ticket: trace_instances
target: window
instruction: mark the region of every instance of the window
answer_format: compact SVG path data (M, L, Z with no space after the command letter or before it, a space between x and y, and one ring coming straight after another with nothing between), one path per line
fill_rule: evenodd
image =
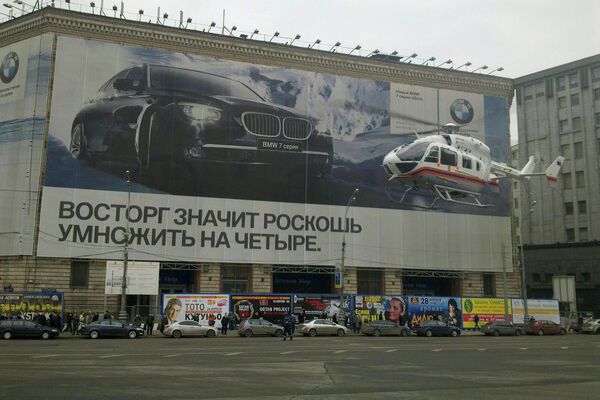
M577 142L575 143L574 144L574 155L575 159L582 159L584 154L583 147L583 143L581 142Z
M596 66L591 69L591 73L592 81L600 81L600 66Z
M595 115L595 125L596 127L600 127L600 112L596 112Z
M578 93L571 95L571 106L576 106L580 104L580 98Z
M581 227L583 228L579 228L579 241L587 241L588 239L588 228L586 227Z
M463 168L472 169L472 159L467 156L464 156L463 154L462 165Z
M562 145L561 146L561 155L566 158L564 159L569 159L569 149L570 145L568 144L564 144Z
M595 101L596 101L600 100L600 88L597 88L593 90L593 96Z
M564 133L568 131L568 120L564 119L565 120L559 120L559 131L560 133Z
M478 161L476 161L476 170L479 171L480 171L481 167L481 163Z
M564 77L558 77L556 80L557 87L557 91L565 90L566 86L566 78Z
M495 275L493 274L484 273L483 276L483 295L486 296L495 296L496 294Z
M565 215L573 215L574 211L573 204L573 202L566 202L564 203L565 209Z
M569 82L569 86L570 88L574 88L578 87L578 80L577 73L573 73L568 75Z
M532 276L532 281L537 283L541 282L541 277L540 273L533 273Z
M518 209L519 205L518 200L518 198L514 198L514 208L517 209Z
M544 96L545 93L543 92L537 92L536 94L536 98L540 98Z
M452 166L456 166L457 164L457 153L453 151L446 148L441 148L441 164L446 165Z
M575 131L580 131L581 129L581 117L574 117L572 120L572 130Z
M80 261L76 260L71 262L71 288L88 288L89 280L89 261Z
M584 188L585 186L585 178L584 171L576 171L576 187L579 188Z
M525 96L525 101L529 101L533 99L533 95L531 94L529 94Z
M567 98L564 96L558 98L558 108L561 109L566 108L567 106Z
M563 185L563 189L572 189L572 177L570 173L564 173L562 176Z
M587 272L583 272L585 273L581 273L581 275L582 281L586 282L590 282L591 280L591 273Z
M566 239L568 242L572 242L575 241L575 230L571 228L567 229L566 230Z
M516 189L514 190L518 189L518 182L516 179L513 183L513 189Z
M357 270L357 290L359 294L374 294L383 292L383 271L373 270Z
M435 146L433 146L429 151L429 152L424 161L426 162L437 163L439 162L439 147Z
M578 201L578 213L581 214L586 214L587 212L587 204L585 200L581 200L583 201Z
M244 293L250 291L250 268L242 266L223 266L221 269L221 291L225 293Z

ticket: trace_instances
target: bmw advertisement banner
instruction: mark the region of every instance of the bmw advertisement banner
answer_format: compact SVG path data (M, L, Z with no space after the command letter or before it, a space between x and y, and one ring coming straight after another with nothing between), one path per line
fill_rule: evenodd
M422 322L428 320L439 320L453 326L462 327L461 298L442 297L407 296L409 320L409 325L412 326L418 325Z
M41 35L0 48L0 158L2 162L2 172L0 181L0 255L29 255L33 253L34 231L34 223L37 210L42 153L42 148L50 67L52 35Z
M507 98L402 85L388 82L312 72L59 36L58 41L40 228L39 255L52 256L120 258L120 246L129 238L131 259L208 262L339 265L342 239L346 235L346 265L476 271L500 271L504 260L510 266L510 187L501 184L501 190L488 189L481 179L466 179L456 162L458 148L450 149L456 167L444 166L437 147L412 149L404 160L436 157L443 174L431 167L405 180L390 180L390 170L383 167L385 156L415 141L414 131L435 130L437 136L449 121L490 145L495 161L506 161L509 147ZM442 199L440 190L449 185L464 188L470 197L486 204L486 208ZM473 159L463 163L473 170L488 167ZM346 206L355 189L360 190L345 219ZM403 92L413 95L421 100L403 99ZM413 191L414 180L425 184Z

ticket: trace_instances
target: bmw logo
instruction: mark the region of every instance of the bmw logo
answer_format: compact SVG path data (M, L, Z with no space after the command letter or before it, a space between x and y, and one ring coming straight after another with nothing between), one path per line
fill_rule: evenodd
M0 80L4 83L10 83L14 79L18 72L19 66L19 59L18 55L14 52L9 52L4 58L0 66Z
M472 106L467 100L463 99L456 99L450 107L450 111L451 115L455 122L462 124L466 124L471 122L474 116L474 111Z

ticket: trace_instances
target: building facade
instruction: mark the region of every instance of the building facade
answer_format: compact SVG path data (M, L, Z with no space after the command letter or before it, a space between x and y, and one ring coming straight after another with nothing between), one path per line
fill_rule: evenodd
M491 153L502 161L508 161L508 110L513 89L511 79L360 57L106 17L49 8L0 24L0 44L9 66L28 70L26 81L8 84L3 129L31 136L0 155L17 170L1 183L14 189L2 202L5 231L1 237L0 277L5 290L25 291L54 290L65 292L66 309L116 309L120 297L104 294L107 260L120 260L127 242L130 259L161 262L160 289L156 296L128 296L128 304L149 311L158 305L160 293L211 292L240 293L336 293L336 269L341 271L344 294L413 294L447 296L503 296L506 281L508 297L520 296L520 275L512 263L510 186L492 212L451 206L431 211L393 201L380 167L382 156L395 147L408 142L413 130L424 127L405 113L426 112L414 102L437 103L437 120L428 124L441 125L440 110L456 121L463 117L472 134L494 143ZM241 154L235 164L269 164L285 153L266 153L283 145L287 154L301 152L305 157L300 171L287 171L290 161L280 164L285 176L257 179L257 173L231 167L208 169L201 176L183 167L164 151L179 142L158 136L177 118L195 119L195 124L171 132L207 130L207 136L196 136L185 150L185 160L224 156L230 164L236 150L248 150L247 142L224 143L206 128L243 106L250 110L231 118L220 131L232 136L237 123L263 147ZM206 91L221 89L207 101L188 90L194 84ZM355 186L362 192L351 208L348 200ZM171 115L165 97L179 108ZM267 140L263 137L278 137L281 131L287 140ZM388 135L383 143L377 140L382 132ZM300 139L303 128L313 131Z

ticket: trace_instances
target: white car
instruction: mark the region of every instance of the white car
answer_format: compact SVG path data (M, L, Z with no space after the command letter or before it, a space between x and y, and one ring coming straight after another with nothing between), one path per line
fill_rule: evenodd
M195 321L187 320L173 323L164 329L163 334L170 337L175 338L180 338L183 336L194 336L215 337L218 332L216 328L208 326L203 326Z
M305 336L309 336L313 337L319 335L330 335L345 336L348 332L348 328L341 325L337 324L332 321L324 319L315 319L305 323L298 326L297 330Z
M598 319L586 321L582 326L581 328L581 332L586 333L591 333L600 334L600 320Z

